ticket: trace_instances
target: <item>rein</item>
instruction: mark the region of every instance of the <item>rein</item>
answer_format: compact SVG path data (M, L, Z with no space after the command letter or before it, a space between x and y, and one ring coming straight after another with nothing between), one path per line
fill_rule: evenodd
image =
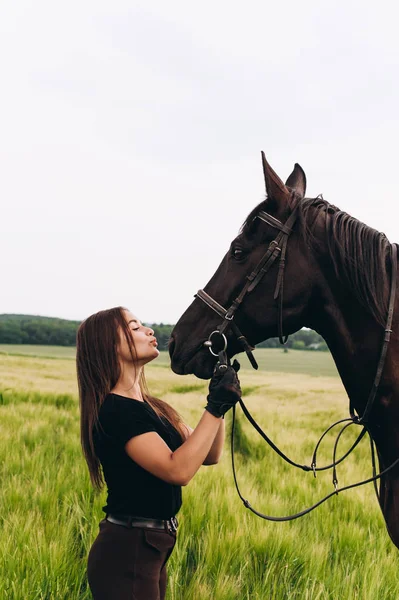
M378 474L376 473L375 444L367 423L376 397L384 367L388 345L390 340L396 291L397 275L397 246L391 243L391 260L392 270L388 312L383 341L375 378L362 416L357 416L351 400L350 403L350 417L337 421L324 432L315 446L310 466L297 463L286 456L270 439L252 416L241 398L239 402L245 416L254 428L275 452L288 463L305 471L312 471L316 478L316 472L333 468L333 479L334 491L310 507L293 515L282 517L275 517L263 514L252 507L248 500L243 497L238 485L234 455L234 442L236 415L236 408L233 406L233 414L231 440L232 469L236 490L245 507L261 518L277 522L293 520L310 512L339 492L373 482L377 498L379 498L376 481L396 466L399 462L399 457L388 467ZM253 368L259 368L252 353L253 348L242 334L233 320L236 312L247 294L251 293L279 257L279 265L274 298L278 304L278 315L277 322L279 342L284 345L289 337L283 335L283 287L286 250L290 234L297 218L296 208L284 224L264 211L260 211L256 217L280 231L269 245L266 252L247 279L240 293L227 310L203 290L199 290L196 296L223 319L221 326L211 333L204 345L208 347L212 354L219 357L218 368L222 371L227 368L227 340L224 332L230 327L247 354ZM336 468L355 448L367 432L369 436L373 476L363 481L339 488ZM317 451L326 434L336 426L345 423L338 434L334 446L332 464L317 468ZM363 429L348 451L337 460L336 458L339 440L346 429L352 425L362 425Z

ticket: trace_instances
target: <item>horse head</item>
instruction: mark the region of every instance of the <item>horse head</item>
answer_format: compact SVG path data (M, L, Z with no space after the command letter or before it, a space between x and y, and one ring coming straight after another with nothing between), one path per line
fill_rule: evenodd
M262 161L267 197L250 213L213 276L204 288L204 296L215 300L218 305L228 310L246 286L245 294L234 314L234 323L252 346L264 340L281 334L278 325L280 318L284 335L295 332L308 323L307 318L320 269L302 233L303 225L298 209L304 198L306 189L306 175L297 163L285 184L270 166L262 151ZM220 328L223 318L197 297L177 322L172 334L169 349L174 372L181 374L193 373L198 377L207 378L211 376L216 360L204 345L211 332ZM226 327L227 351L229 357L243 350L231 327ZM251 285L248 279L252 276L254 281ZM274 252L274 259L267 258Z

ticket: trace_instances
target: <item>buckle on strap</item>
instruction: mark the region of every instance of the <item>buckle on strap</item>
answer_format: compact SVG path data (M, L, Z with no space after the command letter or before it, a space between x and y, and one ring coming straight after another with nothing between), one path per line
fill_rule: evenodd
M176 517L171 517L170 519L166 521L166 525L168 530L170 533L174 533L177 531L178 527L178 521Z

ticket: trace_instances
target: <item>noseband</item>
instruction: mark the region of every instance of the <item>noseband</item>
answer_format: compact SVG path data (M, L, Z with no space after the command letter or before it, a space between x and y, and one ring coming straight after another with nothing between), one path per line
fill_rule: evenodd
M245 296L253 291L279 257L279 266L276 285L274 293L274 299L278 304L278 317L277 321L279 342L284 345L289 338L283 334L283 291L285 260L288 239L297 218L297 209L294 209L285 224L264 211L260 211L255 217L279 230L277 236L269 245L265 253L254 269L246 278L246 282L240 293L227 310L202 289L198 290L196 296L223 319L222 324L212 333L204 344L216 356L222 361L223 352L227 349L226 331L230 327L241 345L254 369L258 369L258 365L252 353L253 348L234 322L235 313L244 300ZM213 346L224 347L223 351L218 350L217 354L211 350Z

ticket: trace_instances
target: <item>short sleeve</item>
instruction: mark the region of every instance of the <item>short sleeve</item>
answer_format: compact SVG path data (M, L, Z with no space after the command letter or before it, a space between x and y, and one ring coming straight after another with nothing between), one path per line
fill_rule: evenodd
M140 402L120 397L111 401L106 400L100 412L100 423L104 432L108 435L122 447L132 438L139 435L150 432L155 432L156 430L146 407Z

